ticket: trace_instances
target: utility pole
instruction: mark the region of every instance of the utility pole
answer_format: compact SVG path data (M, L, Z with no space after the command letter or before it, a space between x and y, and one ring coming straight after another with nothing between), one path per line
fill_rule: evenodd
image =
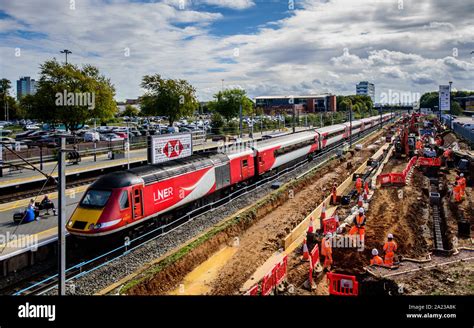
M453 122L452 124L453 119L452 114L451 97L451 93L452 83L454 82L450 81L449 82L449 105L450 121L450 129L452 129L452 128Z
M293 105L292 120L292 133L295 133L296 125L295 118L296 120L296 112L295 114L296 109L294 103Z
M350 136L350 147L352 147L352 101L350 102L349 111L350 128L349 134Z
M94 118L94 131L93 135L94 151L94 162L96 162L97 158L96 154L97 142L96 138L97 132L96 122L96 118Z
M127 169L130 170L130 140L129 123L127 120L127 140L126 144L127 158Z
M380 112L380 125L379 129L382 129L382 108L381 106L379 110Z
M58 173L59 184L58 185L58 207L59 211L58 216L58 276L58 295L65 295L66 284L65 283L66 257L66 233L65 229L66 223L66 195L65 191L66 187L65 161L66 151L66 142L65 137L61 137L61 146L59 154Z
M242 119L243 121L242 114L242 103L240 103L239 108L239 125L240 133L240 137L241 139L243 134L242 131L243 127L242 126Z
M59 52L65 54L65 62L67 66L68 62L67 60L68 54L72 54L72 52L70 50L66 49L63 50Z
M224 79L221 79L222 87L221 85L221 90L223 93L224 89Z

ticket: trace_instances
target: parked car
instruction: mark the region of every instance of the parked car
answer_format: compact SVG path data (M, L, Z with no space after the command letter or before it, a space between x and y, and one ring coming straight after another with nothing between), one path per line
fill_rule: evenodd
M97 132L89 131L84 133L83 138L85 142L89 142L100 141L100 134Z
M124 139L122 138L117 135L113 133L107 133L105 134L101 134L100 136L100 140L105 141L120 141Z
M27 125L24 128L24 130L39 130L40 128L39 126L31 124Z

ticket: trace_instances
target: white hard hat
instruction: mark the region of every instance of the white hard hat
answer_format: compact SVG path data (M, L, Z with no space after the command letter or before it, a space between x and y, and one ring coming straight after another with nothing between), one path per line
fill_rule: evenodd
M465 175L462 173L460 173L460 176L463 177Z
M333 233L329 232L326 234L326 238L332 238L332 234Z
M378 255L378 250L374 248L372 251L372 255L374 256Z
M393 239L393 234L389 233L387 237L390 239Z
M364 213L364 208L360 207L362 208L359 208L359 213Z

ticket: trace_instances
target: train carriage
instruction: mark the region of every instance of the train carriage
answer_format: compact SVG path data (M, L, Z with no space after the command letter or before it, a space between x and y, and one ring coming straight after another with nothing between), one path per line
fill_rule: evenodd
M349 137L349 127L343 124L339 124L326 127L316 129L316 131L319 135L320 143L320 147L323 148L327 147L343 140L344 139Z
M259 175L263 174L276 168L282 166L299 158L307 156L319 150L319 135L313 131L305 131L273 139L266 140L256 143L256 145L252 147L256 152L257 160L257 171Z

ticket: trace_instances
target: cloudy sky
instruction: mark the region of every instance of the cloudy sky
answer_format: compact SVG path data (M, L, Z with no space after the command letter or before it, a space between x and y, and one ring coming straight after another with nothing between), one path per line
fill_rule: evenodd
M21 76L38 77L38 67L44 61L53 57L64 60L59 50L67 48L73 52L68 61L80 65L89 63L97 66L103 74L110 77L117 90L116 99L135 98L143 93L139 85L143 74L161 73L164 77L187 79L195 86L200 100L206 100L223 87L243 87L250 96L283 94L290 95L329 92L340 94L355 94L355 83L364 79L376 83L376 102L384 93L423 92L437 89L438 85L453 80L453 88L474 90L474 19L474 0L306 0L141 0L24 0L18 1L0 0L0 76L15 81Z

